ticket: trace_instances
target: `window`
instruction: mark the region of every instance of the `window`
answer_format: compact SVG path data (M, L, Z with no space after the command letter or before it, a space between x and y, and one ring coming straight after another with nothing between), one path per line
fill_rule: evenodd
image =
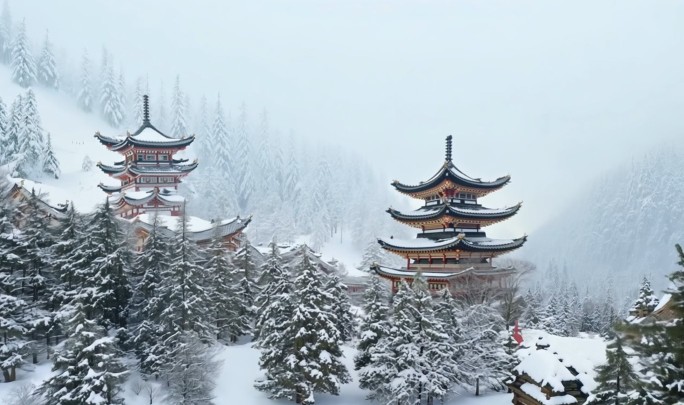
M160 160L164 161L168 161L169 159L168 160L169 156L164 154L162 155L160 155Z
M148 161L152 161L156 160L156 159L155 155L151 154L147 154L149 155L145 155L145 160Z
M143 161L144 159L144 155L140 154L138 154L137 157L137 161Z

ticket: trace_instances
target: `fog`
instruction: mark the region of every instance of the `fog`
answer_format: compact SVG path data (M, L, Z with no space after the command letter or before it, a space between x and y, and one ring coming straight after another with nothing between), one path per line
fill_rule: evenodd
M147 74L154 89L162 80L169 85L178 73L192 98L220 93L231 108L245 101L252 111L267 109L274 125L309 139L319 138L361 154L389 180L416 183L432 175L443 161L444 136L455 136L454 161L470 176L488 179L511 173L513 184L483 201L487 206L508 205L524 200L522 213L499 227L511 236L534 232L588 183L607 170L665 141L682 138L684 131L684 2L678 1L349 1L204 1L10 0L14 20L24 16L32 38L41 38L47 27L52 40L76 67L82 50L86 47L96 63L104 44L130 77Z

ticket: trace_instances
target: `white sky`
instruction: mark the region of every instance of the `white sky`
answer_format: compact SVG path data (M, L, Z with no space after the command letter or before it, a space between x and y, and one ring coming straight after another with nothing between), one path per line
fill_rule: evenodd
M485 179L511 173L514 183L482 202L490 206L526 202L520 214L504 226L513 235L532 232L596 176L664 140L684 139L684 2L666 0L574 1L452 1L347 0L331 1L280 1L80 0L14 0L9 2L15 19L24 15L35 39L49 27L52 40L78 60L84 46L97 63L103 43L126 68L129 82L137 74L149 73L153 90L163 78L169 85L177 73L195 100L200 93L212 95L220 91L230 107L245 101L254 112L267 107L274 128L291 129L305 138L323 138L334 144L346 144L370 160L389 178L412 184L428 178L442 164L444 136L455 135L454 161L469 175Z

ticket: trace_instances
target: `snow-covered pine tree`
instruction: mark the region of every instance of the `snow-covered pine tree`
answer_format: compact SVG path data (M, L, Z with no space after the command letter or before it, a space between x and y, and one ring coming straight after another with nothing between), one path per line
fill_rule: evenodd
M400 405L413 405L418 403L418 393L423 382L423 377L419 370L421 359L419 346L415 342L415 332L418 327L414 318L415 308L415 301L412 296L413 292L406 282L402 280L392 302L392 313L390 319L390 327L387 336L382 337L369 351L371 362L360 370L359 377L360 385L371 391L367 399Z
M0 99L0 144L4 145L0 152L0 164L4 164L6 161L6 156L8 152L6 149L9 144L8 133L9 120L7 108L1 97Z
M114 338L107 336L105 331L94 318L98 312L90 303L91 294L86 291L89 287L84 286L73 302L71 309L72 316L67 323L67 338L62 349L57 352L54 359L53 370L57 372L42 384L39 390L45 405L102 404L123 404L123 399L119 397L120 387L127 373L120 361Z
M11 13L9 7L9 2L6 0L3 5L3 9L0 15L0 62L6 64L11 60L12 38L12 22Z
M43 159L42 166L43 172L57 179L58 179L61 173L60 166L52 148L51 140L51 136L48 132L47 137L47 141L45 144L45 148L42 155Z
M634 371L629 359L629 355L624 351L624 339L618 332L613 339L608 345L606 351L607 362L596 368L597 375L595 379L599 385L592 391L592 395L587 399L587 404L599 404L628 403L628 398L632 397L638 390L640 385L639 377Z
M22 20L18 27L13 40L11 56L11 60L12 80L22 87L26 88L32 85L36 82L36 66L33 57L31 53L26 34L26 28L25 21Z
M257 383L256 387L269 393L272 398L286 397L292 399L298 404L314 404L314 393L319 392L339 395L340 385L351 380L347 370L340 360L342 356L340 337L333 314L324 305L333 298L325 291L319 270L311 264L304 246L301 251L302 259L296 270L296 276L294 282L293 307L292 316L281 325L279 333L265 333L262 342L263 349L259 364L266 370L266 379ZM273 359L282 359L287 360L274 365Z
M148 93L148 90L144 84L144 80L142 77L138 77L133 92L132 96L129 98L130 102L129 112L127 115L129 122L129 126L136 129L140 127L143 123L143 95Z
M632 311L634 311L638 314L647 314L651 313L655 309L659 302L659 300L654 293L651 287L650 282L645 276L642 281L641 286L639 291L639 295L636 301L632 307Z
M236 153L231 154L234 158L236 162L232 166L232 178L234 178L235 190L238 207L240 213L245 213L248 209L254 185L253 176L253 162L251 158L251 145L249 137L249 130L247 126L247 111L245 103L242 103L237 123L235 137L236 148L235 149Z
M110 63L106 68L103 80L100 97L99 101L102 115L110 125L116 128L120 126L123 121L124 117L123 113L124 109L124 105L122 95L119 90L119 81L115 76L113 68Z
M51 300L59 307L68 305L75 294L74 290L78 284L79 279L78 270L84 266L81 255L78 250L85 239L83 233L83 219L76 211L74 205L70 204L67 214L63 219L59 219L59 223L56 234L56 240L52 247L52 255L54 258L52 264L58 278L58 284L52 292L52 296Z
M22 117L18 139L18 151L19 161L16 169L22 177L27 177L38 174L42 168L42 159L45 141L36 99L35 94L30 87L22 98Z
M533 289L528 289L525 295L524 299L525 307L521 319L526 328L531 329L536 329L540 327L542 320L540 316L540 304L537 300L536 294L531 290Z
M239 293L241 300L246 306L242 309L247 312L239 314L250 320L250 331L256 316L255 298L259 292L259 287L256 282L258 276L257 274L258 270L253 258L252 248L254 249L249 242L245 240L240 248L235 254L233 261L235 267L239 273Z
M450 290L446 287L442 292L440 298L435 305L435 315L442 324L445 332L448 336L451 347L451 352L452 360L456 363L457 367L452 370L453 374L452 379L455 383L455 386L462 385L467 379L464 375L465 371L461 365L466 359L464 355L468 350L467 343L464 343L463 318L464 311L460 302L455 300Z
M170 132L172 137L179 138L185 137L189 134L186 117L186 108L184 95L180 87L180 79L177 74L176 78L171 101L171 128Z
M90 239L92 243L90 247L93 251L88 253L95 257L91 264L90 274L92 278L93 292L93 307L98 317L106 329L125 327L127 323L127 313L131 292L131 288L128 278L130 259L130 249L126 241L120 224L106 199L104 204L100 205L90 219L87 230Z
M270 322L274 315L270 313L273 300L278 299L276 295L281 295L285 293L282 289L286 289L289 294L291 287L287 270L283 269L282 259L276 242L272 241L269 245L270 250L263 265L261 266L260 273L257 283L259 291L255 304L256 304L258 317L255 323L253 334L254 340L258 342L261 338L261 334L266 322Z
M165 375L169 388L165 399L165 403L181 405L213 405L213 391L216 384L214 380L219 364L213 357L211 352L207 350L202 342L194 331L187 330L179 333L177 341L171 357L174 361L169 364L165 371Z
M208 282L206 286L209 291L209 297L213 311L217 340L221 340L234 343L242 336L246 335L250 332L249 303L244 301L244 297L241 293L240 272L232 262L224 245L220 234L217 221L215 229L215 234L211 244L205 251L208 259L203 267L206 269Z
M212 170L213 176L220 176L222 182L228 182L225 187L229 190L234 190L232 171L229 158L232 154L230 146L231 141L221 101L220 94L216 105L215 115L210 136L209 136L212 153L210 157L213 164ZM216 196L218 204L217 209L221 212L226 212L231 211L234 206L234 196Z
M130 318L133 325L132 340L134 351L139 361L141 372L147 375L159 376L161 365L153 352L154 345L159 341L160 317L165 305L160 296L160 288L163 281L162 275L167 274L171 266L170 259L171 240L165 233L165 229L161 226L159 217L155 214L149 234L145 241L142 252L135 258L132 268L131 280L133 287Z
M49 39L48 33L46 32L42 50L37 66L37 78L39 83L49 88L55 89L59 88L59 73L56 64L55 58L52 49L52 45Z
M362 271L366 272L370 272L372 264L388 264L388 259L386 253L381 247L377 240L378 239L373 238L365 247L361 262L357 268Z
M389 314L388 299L388 290L381 280L376 276L371 276L363 296L363 311L364 315L360 327L360 334L357 346L358 352L354 359L355 370L360 370L367 366L371 363L371 352L381 339L388 334L390 326L388 319ZM368 389L363 384L361 388Z
M354 318L351 309L351 303L347 292L347 288L336 274L329 275L324 289L331 299L329 306L328 311L332 313L334 317L341 341L346 342L352 339L354 331Z
M78 104L84 111L89 112L93 109L92 73L91 70L92 69L90 59L87 50L84 50L81 61L78 92L77 95L77 100Z
M14 100L11 107L7 123L7 128L5 136L5 141L3 151L3 163L14 161L18 158L16 155L19 150L20 136L23 124L23 97L19 94Z
M155 103L156 107L156 112L153 116L153 122L155 122L155 126L162 131L166 131L169 125L168 124L169 116L168 118L167 103L166 90L163 80L160 84L159 90Z
M475 387L476 396L478 394L480 385L498 391L506 388L504 382L512 375L509 367L512 363L510 355L505 348L507 337L502 333L505 329L505 322L495 307L490 303L483 303L464 307L462 324L464 333L464 350L463 361L460 366L468 382Z

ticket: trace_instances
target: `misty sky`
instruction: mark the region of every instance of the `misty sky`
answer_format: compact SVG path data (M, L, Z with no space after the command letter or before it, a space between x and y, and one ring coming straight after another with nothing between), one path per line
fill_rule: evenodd
M83 48L88 48L96 63L104 43L126 70L129 81L139 74L149 73L153 90L163 78L170 85L177 73L195 101L202 92L210 96L219 92L231 108L243 101L255 112L267 108L274 127L295 132L305 138L322 138L335 145L347 145L373 163L387 178L413 184L434 174L443 159L444 136L455 136L454 160L465 173L485 179L511 173L514 183L482 203L493 206L526 202L520 214L504 226L510 237L532 231L566 204L587 182L654 145L684 137L684 1L484 1L351 1L210 1L10 0L14 17L25 16L32 37L41 39L44 29L49 27L52 40L77 62Z

